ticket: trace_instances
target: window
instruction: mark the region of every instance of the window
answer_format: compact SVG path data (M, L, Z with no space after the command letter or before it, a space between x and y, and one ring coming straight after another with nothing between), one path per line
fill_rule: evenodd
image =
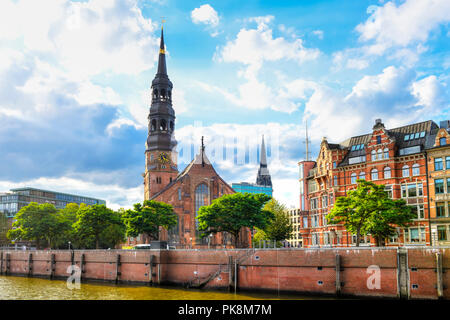
M366 161L366 157L364 156L359 156L357 157L353 157L349 158L349 164L352 164L364 162Z
M377 152L377 158L378 160L382 160L383 158L383 152L380 148Z
M389 167L385 167L384 170L384 178L387 179L391 178L391 168Z
M389 159L389 149L387 148L386 147L383 151L383 155L384 159Z
M425 229L423 228L418 228L417 227L413 228L405 229L405 238L406 242L412 243L423 242L425 241Z
M352 173L351 176L351 184L356 184L357 176L357 174L356 173Z
M405 135L404 137L404 141L408 141L409 139L409 135Z
M319 234L315 233L313 234L312 235L312 245L319 245L319 242L318 235Z
M324 208L328 207L328 198L327 196L323 196L322 199L322 208Z
M410 166L407 165L403 166L402 171L402 176L404 177L408 177L410 176L409 171L409 167Z
M416 146L400 149L399 152L400 155L406 155L411 154L418 153L422 150L421 149L419 144L418 146Z
M363 170L361 173L360 171L359 178L360 179L365 180L365 173Z
M386 185L385 188L385 190L388 194L389 198L393 198L393 196L392 185Z
M378 170L376 169L372 169L371 174L371 179L374 180L378 180Z
M313 198L315 199L311 199L310 204L311 208L309 209L314 210L318 208L317 202L317 198Z
M334 176L334 186L338 186L338 180L337 176Z
M322 217L322 224L323 226L327 226L327 223L326 214L323 214Z
M450 168L450 156L447 156L446 159L446 169L449 170Z
M414 139L418 139L420 135L420 134L419 132L415 133L414 138Z
M200 208L200 207L205 206L209 204L209 192L208 188L206 184L200 184L195 190L195 217L197 217L198 212ZM196 218L196 227L198 230L198 222Z
M436 217L441 218L441 217L445 217L445 203L436 203Z
M418 165L417 163L413 165L412 168L412 175L415 176L419 176L420 174L420 168L419 163Z
M381 144L381 136L377 136L376 138L377 142L377 144Z
M450 178L447 178L447 193L450 193Z
M424 206L422 205L415 205L413 206L412 207L412 212L416 214L418 220L419 219L424 219Z
M448 239L447 227L444 225L440 226L437 226L438 241L447 241Z
M440 194L444 193L444 180L442 179L436 179L434 180L435 186L435 192L436 194Z
M336 168L337 167L337 163L335 162L333 162L333 168Z
M406 184L401 185L401 197L404 198L412 198L420 196L423 196L423 186L420 182L419 184L410 184L406 185Z
M447 138L443 137L439 139L439 145L442 146L446 145L446 139Z
M374 150L372 150L371 155L371 159L372 161L376 161L377 159L376 155L376 151Z
M325 233L324 234L324 245L330 245L330 240L329 233L327 232Z
M182 195L181 188L179 188L178 191L178 200L181 201L182 199Z
M441 170L443 170L443 159L441 158L435 158L434 161L434 166L436 171Z
M303 218L303 228L308 228L308 218L309 217L305 216Z

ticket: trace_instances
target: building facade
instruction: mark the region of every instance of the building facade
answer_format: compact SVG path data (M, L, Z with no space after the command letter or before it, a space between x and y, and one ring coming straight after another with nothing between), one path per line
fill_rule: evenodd
M427 151L427 162L429 177L429 182L428 186L430 197L430 213L431 235L432 245L436 246L445 245L450 245L450 121L441 121L440 128L436 130L436 134L432 140L432 145Z
M233 183L232 187L236 192L245 193L254 193L252 194L263 193L270 196L274 195L273 194L273 188L270 174L268 169L267 160L266 150L265 143L263 135L262 140L260 154L260 164L257 175L256 183L241 182L242 183Z
M356 179L365 179L378 184L383 184L392 199L404 199L408 205L414 208L416 215L413 225L407 228L397 228L397 235L385 240L385 246L422 245L431 245L430 203L433 197L429 193L430 186L427 176L427 153L434 143L439 126L432 121L427 121L387 130L379 118L369 134L352 137L339 144L330 144L325 137L322 141L318 157L314 167L309 172L307 178L307 199L309 207L301 221L302 244L307 247L356 246L356 236L347 232L343 225L328 225L326 217L332 208L337 197L346 196L347 192L356 188ZM360 241L360 246L376 246L375 240L370 236L364 236Z
M170 230L161 230L159 240L169 241L171 244L194 248L205 247L220 247L230 245L233 241L227 233L211 235L202 239L198 230L197 214L200 207L210 205L213 200L227 194L236 193L218 174L208 159L203 142L199 152L187 167L180 174L178 170L176 147L177 143L174 137L175 127L175 114L172 104L172 92L173 86L167 74L163 29L161 29L161 40L157 73L151 87L152 93L152 100L148 120L148 135L145 154L144 193L144 199L161 201L172 205L177 216L178 222L176 226ZM241 246L247 246L249 242L248 230L243 230L240 236ZM136 239L129 239L127 244L146 243L151 240L142 236Z
M97 204L106 204L107 201L85 196L69 194L27 187L12 189L7 193L0 193L0 211L4 213L9 218L13 218L20 209L32 202L35 202L40 204L47 203L53 204L57 209L61 209L65 208L67 204L72 203L92 205Z

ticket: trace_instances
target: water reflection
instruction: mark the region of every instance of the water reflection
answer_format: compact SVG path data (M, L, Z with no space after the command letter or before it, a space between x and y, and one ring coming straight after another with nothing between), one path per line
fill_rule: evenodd
M0 300L242 300L265 299L305 299L304 297L272 294L246 294L248 293L235 294L223 292L199 290L186 290L177 288L118 285L114 285L105 283L81 283L81 289L68 289L65 281L59 280L46 280L46 279L5 276L0 276Z

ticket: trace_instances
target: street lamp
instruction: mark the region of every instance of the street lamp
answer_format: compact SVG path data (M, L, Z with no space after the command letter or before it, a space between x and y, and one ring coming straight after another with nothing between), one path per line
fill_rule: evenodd
M72 242L68 241L69 251L71 248L71 243Z

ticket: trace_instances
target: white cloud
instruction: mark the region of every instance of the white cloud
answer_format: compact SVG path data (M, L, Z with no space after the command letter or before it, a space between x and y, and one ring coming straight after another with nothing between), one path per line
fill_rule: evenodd
M109 184L103 185L67 177L61 177L59 178L39 178L19 183L8 181L0 181L0 192L6 192L11 189L25 187L30 187L59 192L79 195L91 197L99 199L106 200L107 206L115 210L122 208L132 208L133 204L143 201L143 187L125 188L117 185Z
M72 77L81 78L106 72L136 74L151 68L156 60L156 56L147 54L157 50L157 39L151 35L155 29L150 20L144 19L141 12L138 8L136 0L119 1L115 0L90 0L86 2L74 2L67 0L17 1L3 0L0 5L0 37L7 39L23 39L23 44L27 50L45 53L56 65L70 73Z
M365 42L372 41L372 45L368 47L368 52L377 55L382 54L388 49L392 47L405 47L419 43L423 43L427 41L431 32L437 28L440 24L444 24L450 22L450 2L447 0L406 0L398 6L394 3L390 1L383 6L369 6L368 11L371 15L367 21L358 25L356 29L360 34L360 40Z
M198 8L195 8L191 13L191 18L193 22L193 23L198 24L202 23L203 24L209 25L213 27L217 27L219 24L219 18L218 14L214 9L213 7L208 4L204 4L206 5L202 5Z
M376 118L382 118L387 128L422 121L425 113L427 117L438 116L447 107L448 94L445 89L445 83L440 82L435 76L430 76L418 81L416 73L410 69L390 66L384 69L382 73L375 75L362 77L353 87L350 93L346 95L343 93L325 86L316 86L315 91L306 103L305 114L310 120L310 131L313 139L318 140L322 136L328 136L330 142L339 142L350 137L365 133Z
M313 34L319 38L321 40L322 40L324 36L324 32L321 30L315 30L311 33Z

